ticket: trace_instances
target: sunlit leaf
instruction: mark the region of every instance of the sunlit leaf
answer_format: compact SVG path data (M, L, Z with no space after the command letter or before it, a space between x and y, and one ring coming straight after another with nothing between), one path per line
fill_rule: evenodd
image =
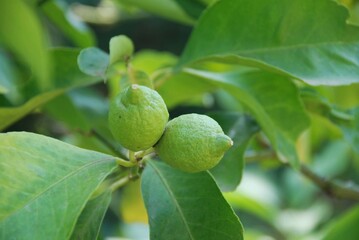
M211 176L206 172L202 172L194 174L185 173L178 170L174 169L163 163L153 161L149 161L142 178L142 192L149 217L150 231L151 239L164 240L170 239L177 240L196 239L200 240L205 239L211 240L226 239L243 239L242 226L238 218L225 200Z
M222 0L213 5L201 17L187 45L180 62L180 66L207 59L223 62L252 66L300 79L312 85L345 85L359 81L359 59L357 54L359 47L359 28L353 25L345 24L349 14L346 9L333 1L323 0L260 0L256 1L246 0Z
M52 239L67 239L70 235L78 217L93 192L108 174L115 168L116 164L112 156L92 151L81 149L51 138L31 133L21 132L0 134L0 173L0 220L0 239L47 239L50 235Z

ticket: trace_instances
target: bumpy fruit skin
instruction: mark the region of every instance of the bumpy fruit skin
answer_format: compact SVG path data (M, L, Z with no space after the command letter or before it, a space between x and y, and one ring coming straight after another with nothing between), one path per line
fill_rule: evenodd
M109 127L115 139L126 148L132 151L136 151L145 150L153 146L163 134L169 115L165 104L161 96L155 91L147 87L134 84L126 88L111 101L109 112Z
M155 149L160 158L165 162L173 167L183 171L192 173L207 170L217 165L225 153L233 144L232 140L225 134L217 122L208 116L196 114L185 114L187 115L182 115L168 122L164 134L156 145Z
M133 43L131 39L124 35L120 35L111 38L109 43L110 63L111 64L118 62L124 61L125 59L130 57L133 53L134 49L134 47Z

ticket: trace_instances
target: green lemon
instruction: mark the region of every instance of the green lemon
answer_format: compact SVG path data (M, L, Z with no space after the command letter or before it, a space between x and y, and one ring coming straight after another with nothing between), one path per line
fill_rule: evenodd
M214 120L206 115L192 114L185 114L187 115L182 115L168 122L164 133L159 142L155 145L155 149L160 158L171 166L186 172L197 172L207 170L217 165L224 154L233 144L232 140L228 136L224 134L219 124Z
M155 91L147 87L134 84L126 88L115 97L110 104L109 115L109 127L113 135L118 142L129 150L136 151L145 150L153 146L163 134L169 115L165 104L161 96Z
M111 38L109 43L110 63L111 64L118 62L124 61L132 55L134 50L134 46L132 40L126 36L124 35L120 35Z

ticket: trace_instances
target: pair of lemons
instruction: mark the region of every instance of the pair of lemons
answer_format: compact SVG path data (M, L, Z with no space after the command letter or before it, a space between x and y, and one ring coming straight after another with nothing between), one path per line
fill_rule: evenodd
M220 160L233 143L231 139L223 133L223 131L217 122L211 118L205 115L191 114L182 115L168 122L169 114L166 106L162 98L156 91L144 86L132 84L115 97L110 105L109 114L109 126L113 135L118 142L131 151L136 151L145 150L153 147L160 158L165 162L173 167L186 172L197 172L207 170L215 166Z

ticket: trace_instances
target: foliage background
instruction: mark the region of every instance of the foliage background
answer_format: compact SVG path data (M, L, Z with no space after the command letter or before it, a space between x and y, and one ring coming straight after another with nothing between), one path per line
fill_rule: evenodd
M186 16L182 14L169 14L168 6L158 1L148 4L135 1L86 0L33 1L27 7L15 6L0 16L0 121L3 127L2 132L19 131L28 131L50 136L81 147L107 153L114 153L101 139L105 137L113 143L107 128L107 100L118 91L118 78L109 78L106 85L102 80L103 75L84 74L75 66L68 65L69 59L76 60L81 48L96 46L108 53L108 41L113 35L126 34L134 41L136 52L132 63L135 67L156 77L156 70L161 67L174 65L187 44L194 22L209 1L181 1L190 4L184 9L192 9ZM240 93L229 94L235 88L231 81L224 83L213 79L208 82L195 81L196 77L206 78L203 72L188 72L172 84L158 84L158 90L164 98L170 110L171 118L190 112L205 113L217 119L225 130L235 129L232 119L236 119L242 131L236 134L238 143L248 143L248 147L239 148L234 154L244 155L245 169L239 186L234 192L225 193L225 197L235 210L244 226L246 239L339 239L355 239L359 234L355 225L359 220L359 209L355 201L337 198L326 194L298 171L279 162L268 139L271 129L259 130L253 119L253 113L233 96ZM343 86L309 86L302 82L294 81L311 122L309 127L295 143L300 160L321 176L354 185L359 182L359 146L358 141L359 117L358 113L359 83ZM100 238L119 237L138 239L148 239L147 215L141 198L139 180L116 192L105 217ZM296 94L292 85L287 86L279 79L273 96L264 96L262 102L282 94ZM359 4L355 1L342 1L350 11L350 23L359 24ZM198 69L210 69L220 74L232 69L224 64L198 63ZM48 47L52 48L51 53L55 60L54 83L46 82L51 63L45 53ZM267 74L255 73L247 76L253 85L258 77L271 79ZM224 178L219 181L222 189L232 189L231 180ZM241 86L249 92L254 90L243 81ZM305 128L305 120L296 122L299 129ZM315 21L321 21L325 13L317 13ZM221 170L216 169L213 174L221 179ZM19 18L8 18L15 9ZM298 12L293 12L293 16L300 15L303 10L298 7ZM10 119L20 119L14 123L5 123ZM294 101L288 108L300 106ZM34 61L27 56L35 56L39 61ZM281 113L272 113L280 119ZM28 66L33 70L34 80ZM118 71L122 71L123 66L118 66ZM348 124L347 118L354 119ZM18 112L14 111L13 107L18 107ZM294 108L288 110L296 114ZM5 8L6 4L0 3Z

